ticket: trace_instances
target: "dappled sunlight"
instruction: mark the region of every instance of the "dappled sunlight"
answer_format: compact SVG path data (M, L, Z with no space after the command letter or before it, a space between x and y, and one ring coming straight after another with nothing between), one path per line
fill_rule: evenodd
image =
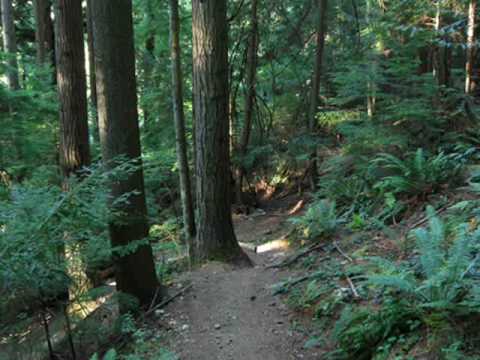
M480 68L477 0L369 0L363 1L155 0L0 0L0 193L0 360L174 360L405 359L480 359L478 328L480 305Z
M279 240L274 240L256 247L256 252L260 254L264 253L273 252L280 252L278 251L284 252L288 251L290 249L290 245L288 240L284 239L277 239Z

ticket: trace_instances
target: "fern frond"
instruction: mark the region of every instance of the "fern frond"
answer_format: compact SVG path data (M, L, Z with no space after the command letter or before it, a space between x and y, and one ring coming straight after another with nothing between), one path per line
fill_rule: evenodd
M459 226L457 235L456 240L450 250L447 263L447 267L448 275L451 281L459 280L463 277L465 272L468 268L470 264L471 260L471 254L473 238L468 232L468 224L463 224Z
M418 148L414 156L413 167L418 175L423 176L425 175L425 158L424 153L422 148Z
M444 260L444 257L440 248L432 239L428 231L422 228L414 231L415 236L417 241L417 245L419 249L421 255L420 260L422 266L422 270L427 278L433 277L437 271L441 268Z
M373 275L369 276L367 281L370 285L386 287L392 288L405 293L410 294L415 294L416 286L415 282L411 281L399 274L400 275Z

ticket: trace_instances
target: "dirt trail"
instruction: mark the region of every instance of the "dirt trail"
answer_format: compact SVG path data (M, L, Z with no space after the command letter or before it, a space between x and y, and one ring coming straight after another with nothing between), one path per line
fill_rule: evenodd
M291 315L279 298L273 296L271 287L290 275L286 272L281 272L266 268L267 265L286 255L285 250L277 249L260 254L248 253L255 264L254 268L242 269L234 269L225 264L211 263L188 275L187 280L193 281L194 287L187 294L166 309L166 317L170 319L169 324L175 331L176 335L172 350L176 352L182 360L269 360L318 359L319 355L303 349L304 335L294 330L290 321ZM270 209L266 214L257 214L236 220L237 236L241 242L251 242L256 239L273 240L280 238L288 232L285 222L288 215L288 208Z

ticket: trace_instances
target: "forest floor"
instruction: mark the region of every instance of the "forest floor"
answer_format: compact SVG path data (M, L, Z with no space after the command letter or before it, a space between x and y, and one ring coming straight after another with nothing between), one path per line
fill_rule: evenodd
M234 220L238 239L243 244L255 245L264 244L261 248L261 254L246 250L255 265L250 268L234 268L228 265L217 263L210 263L197 270L185 274L181 282L190 282L194 284L193 288L165 309L161 319L171 331L169 348L183 360L224 360L231 359L256 360L318 359L320 355L313 350L303 349L306 338L301 326L295 326L294 316L280 298L274 296L272 287L281 281L295 275L287 270L275 270L268 267L291 253L285 239L293 226L287 221L303 202L293 196L272 202L262 210L247 216L236 216Z

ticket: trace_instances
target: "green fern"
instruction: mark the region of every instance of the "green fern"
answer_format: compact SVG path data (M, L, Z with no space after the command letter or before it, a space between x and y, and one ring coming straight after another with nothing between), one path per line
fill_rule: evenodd
M388 347L389 341L395 341L406 333L411 334L423 325L436 327L445 326L457 316L480 312L480 287L469 274L475 267L479 256L472 256L480 238L480 231L469 232L467 225L461 225L456 232L454 241L449 247L444 224L435 214L434 208L429 207L427 211L429 218L429 228L414 231L419 256L418 267L400 263L396 263L383 258L371 258L370 263L375 272L367 277L366 284L377 290L382 290L384 296L380 308L363 307L357 308L346 307L336 324L333 334L339 349L334 353L342 358L354 359L361 358L374 358Z
M420 254L419 260L421 273L421 278L417 277L413 268L394 264L384 260L380 262L374 261L380 271L368 277L368 283L377 287L382 287L394 290L408 296L411 296L418 307L451 311L464 310L478 311L472 306L465 310L463 301L472 297L471 289L475 285L472 279L467 276L469 272L475 265L478 258L471 255L475 245L480 238L480 231L469 232L467 224L459 226L453 243L448 249L446 236L443 222L436 216L433 207L428 207L427 211L429 218L429 229L417 229L414 233L418 250Z
M404 159L399 158L391 154L381 154L371 162L372 168L377 170L377 172L386 172L391 174L382 177L375 183L374 188L383 192L390 192L396 194L404 194L410 196L420 195L424 196L439 190L444 186L449 186L463 178L464 162L458 160L459 154L451 154L447 155L442 152L436 155L430 156L426 155L423 149L419 148L415 153L409 155Z
M336 203L324 199L312 204L308 209L305 215L292 221L303 233L305 237L313 240L322 237L327 237L332 235L343 221L337 216Z

